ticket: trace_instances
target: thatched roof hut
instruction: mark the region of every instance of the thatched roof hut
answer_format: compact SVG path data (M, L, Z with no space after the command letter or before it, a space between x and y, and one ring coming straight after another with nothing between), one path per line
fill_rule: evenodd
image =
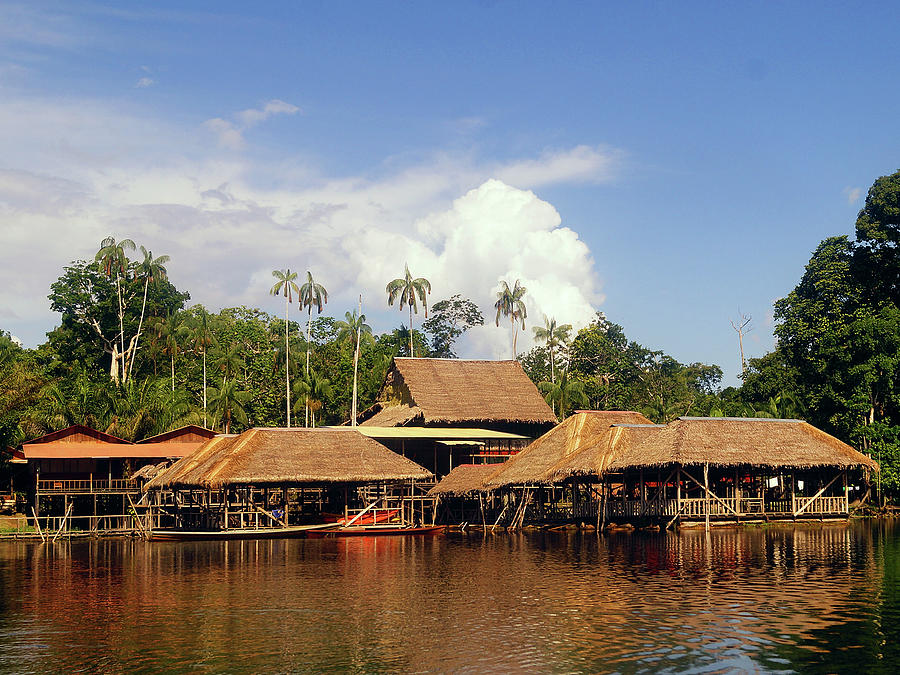
M436 485L429 491L428 496L441 496L460 497L483 491L485 483L492 474L496 473L499 468L497 464L464 464L456 467Z
M628 411L577 411L562 423L534 441L525 449L506 462L486 483L489 488L537 483L550 483L560 479L556 477L556 469L584 451L595 448L605 448L608 444L606 437L613 425L643 423L652 425L651 421L639 413Z
M236 485L318 485L336 483L390 482L431 478L430 472L353 429L331 428L297 429L253 428L234 438L223 440L209 448L217 439L213 439L196 453L182 460L187 465L169 476L162 476L158 486L195 487L216 489Z
M384 426L414 425L419 426L443 426L461 424L489 426L493 423L540 425L545 428L556 423L555 415L517 361L498 361L410 358L393 358L376 404L360 414L358 421L361 425Z
M682 417L635 446L612 462L610 469L624 469L679 464L685 466L692 465L731 466L735 465L803 469L826 466L844 468L866 468L878 470L877 463L836 438L801 420L757 418L698 418Z

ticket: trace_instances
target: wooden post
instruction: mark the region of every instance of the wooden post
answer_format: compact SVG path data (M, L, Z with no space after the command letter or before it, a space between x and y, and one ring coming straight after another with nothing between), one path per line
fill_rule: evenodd
M680 513L681 509L682 495L682 483L681 468L679 464L677 471L676 496L676 507L677 505L676 513Z
M227 530L229 525L229 491L227 487L224 490L224 530Z
M710 505L709 498L708 466L708 463L704 463L704 485L705 491L704 500L705 522L705 531L709 531L710 524L709 505Z
M734 477L734 487L735 509L739 517L742 512L741 509L741 500L740 483L739 470L736 466Z
M847 470L845 469L843 473L843 485L844 507L844 512L849 514L849 502L848 483L848 479Z
M482 519L483 528L486 532L486 519L483 498L482 492L479 492L479 500Z

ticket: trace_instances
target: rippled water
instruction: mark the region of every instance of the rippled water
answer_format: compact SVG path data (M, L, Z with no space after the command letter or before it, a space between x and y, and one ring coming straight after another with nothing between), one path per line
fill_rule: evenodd
M47 544L0 541L0 670L15 672L163 672L407 671L678 672L900 672L900 529L890 522L697 532L618 534L606 537L576 533L477 535L424 538L167 543L113 540Z

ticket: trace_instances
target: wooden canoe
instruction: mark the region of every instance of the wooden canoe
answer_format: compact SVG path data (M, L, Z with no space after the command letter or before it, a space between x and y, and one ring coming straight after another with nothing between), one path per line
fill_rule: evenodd
M150 541L206 541L252 539L299 538L306 536L308 532L326 528L334 528L334 523L323 523L325 524L302 525L283 528L243 529L237 529L214 531L192 531L172 529L161 529L153 530L148 533Z

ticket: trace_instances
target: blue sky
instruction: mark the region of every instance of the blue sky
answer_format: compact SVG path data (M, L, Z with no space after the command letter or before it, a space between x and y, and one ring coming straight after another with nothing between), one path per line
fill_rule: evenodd
M688 362L718 363L733 384L739 367L736 336L729 323L741 311L754 317L747 352L760 356L772 347L771 302L794 287L811 252L824 236L849 233L873 179L899 168L897 10L889 3L216 3L91 4L13 2L0 7L0 325L34 346L58 319L46 305L48 287L69 259L90 257L104 235L128 236L172 258L172 281L212 308L247 303L278 313L279 305L264 294L271 268L312 269L331 290L330 313L342 316L361 292L376 329L387 330L402 319L385 307L383 287L409 260L413 273L433 279L434 301L460 291L489 311L498 279L521 277L529 283L532 325L544 314L581 325L599 308L633 339ZM509 337L491 323L464 345L466 356L505 357Z

